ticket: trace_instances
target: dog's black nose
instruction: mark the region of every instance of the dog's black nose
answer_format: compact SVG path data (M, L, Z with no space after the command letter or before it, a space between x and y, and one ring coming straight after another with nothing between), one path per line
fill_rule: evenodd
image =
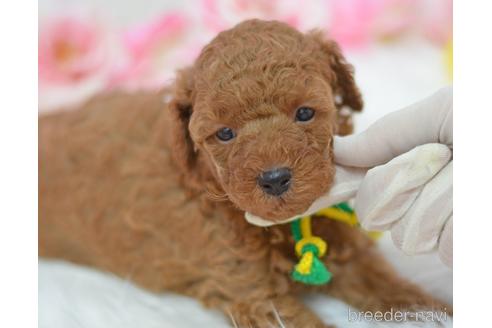
M258 184L262 189L266 193L275 196L279 196L288 190L290 186L292 176L289 168L275 168L261 173L258 177Z

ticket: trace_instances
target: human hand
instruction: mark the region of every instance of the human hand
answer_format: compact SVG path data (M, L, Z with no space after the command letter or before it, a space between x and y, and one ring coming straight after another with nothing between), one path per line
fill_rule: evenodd
M451 266L452 261L452 166L453 133L452 126L452 87L447 87L427 98L408 107L385 116L361 134L335 138L334 145L336 172L334 184L329 193L316 200L306 212L300 215L309 215L320 209L355 197L355 210L363 228L370 230L389 230L396 245L404 252L411 255L428 252L437 249L443 262ZM246 217L249 222L259 225L270 225L271 223L247 213ZM298 217L298 215L282 222L289 221Z

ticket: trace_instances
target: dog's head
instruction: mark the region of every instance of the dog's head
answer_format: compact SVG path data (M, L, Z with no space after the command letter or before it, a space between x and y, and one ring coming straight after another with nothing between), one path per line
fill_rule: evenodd
M173 121L172 139L174 158L184 173L184 178L191 185L208 189L211 194L226 197L241 209L273 221L280 220L305 211L313 201L330 188L334 173L332 150L332 139L337 130L337 113L343 106L357 111L362 109L362 100L354 83L351 66L346 63L335 42L324 40L320 31L303 34L282 23L250 20L219 34L202 52L193 66L180 72L176 80L174 98L169 105Z

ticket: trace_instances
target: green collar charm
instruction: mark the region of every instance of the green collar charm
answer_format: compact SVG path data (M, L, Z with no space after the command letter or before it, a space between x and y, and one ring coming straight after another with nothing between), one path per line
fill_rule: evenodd
M300 259L298 263L295 267L292 273L293 280L309 285L323 285L330 282L332 275L328 270L325 265L320 259L326 254L328 247L325 241L319 237L312 235L311 226L311 216L307 216L299 218L291 223L291 228L295 243L295 250L297 255ZM327 218L344 222L352 226L357 226L358 222L354 212L347 203L342 203L335 206L321 210L313 215L319 216L323 216Z

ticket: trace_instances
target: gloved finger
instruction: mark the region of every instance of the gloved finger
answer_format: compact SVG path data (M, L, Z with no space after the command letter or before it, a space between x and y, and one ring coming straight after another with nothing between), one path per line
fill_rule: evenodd
M379 120L362 133L334 139L334 156L337 163L345 166L364 167L371 167L384 164L393 158L410 150L419 145L430 143L443 143L452 149L453 139L452 86L441 89L430 97L403 109L387 115Z
M453 264L453 216L451 216L447 222L442 233L440 237L438 249L438 253L440 258L443 263L452 268Z
M259 226L270 226L276 224L282 224L294 220L299 217L312 214L322 209L353 198L367 171L366 169L337 166L336 167L335 175L332 187L327 193L316 200L310 206L304 213L300 213L296 215L281 221L273 222L252 214L246 211L245 216L246 220L250 223Z
M336 171L333 185L329 192L317 199L309 208L306 212L302 213L302 215L310 215L322 209L351 199L355 196L360 185L368 169L361 168L345 167L336 165Z
M453 162L451 162L426 184L408 211L391 228L391 235L395 245L408 255L413 255L425 253L437 250L440 237L446 223L452 215L452 194L453 190L452 179Z
M385 165L378 166L368 171L357 193L355 200L355 210L364 229L382 231L390 229L393 223L401 218L414 203L421 191L422 187L430 181L451 159L451 152L447 146L440 144L428 144L417 147L410 151L395 158Z

